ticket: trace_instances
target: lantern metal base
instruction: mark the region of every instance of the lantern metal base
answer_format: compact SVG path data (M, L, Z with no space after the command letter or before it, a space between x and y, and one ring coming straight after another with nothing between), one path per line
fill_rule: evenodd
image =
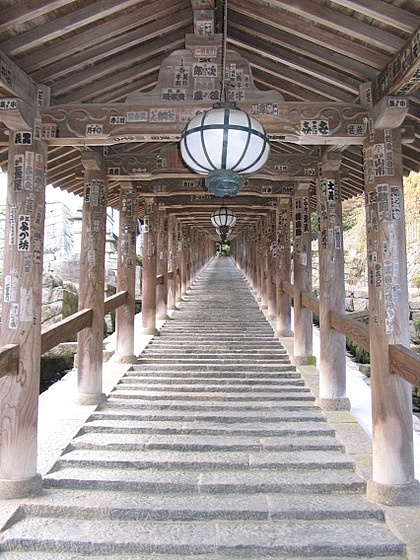
M228 170L214 170L207 175L205 181L206 186L211 193L218 197L232 197L237 195L244 182L244 177L234 171Z

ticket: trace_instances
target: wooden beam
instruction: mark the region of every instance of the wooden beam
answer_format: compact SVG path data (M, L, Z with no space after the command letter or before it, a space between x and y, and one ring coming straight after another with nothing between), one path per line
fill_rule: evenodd
M27 72L34 73L34 79L39 82L44 82L49 75L51 79L55 79L59 76L76 69L76 60L83 59L90 64L102 54L103 58L104 41L109 41L109 47L111 51L126 38L130 47L133 34L137 33L138 43L143 39L138 34L139 21L123 11L121 17L113 18L100 24L96 32L101 39L99 44L92 40L92 29L79 30L76 36L64 37L54 43L54 49L49 45L41 45L35 51L27 53L21 63ZM143 1L141 8L141 24L145 26L159 17L163 17L168 13L174 13L173 0L150 0L146 5ZM66 63L63 65L63 57Z
M7 344L0 349L0 378L9 375L17 375L18 371L19 357L19 344Z
M52 126L60 128L59 138L52 132L46 140L49 145L79 145L83 146L106 145L135 142L177 142L185 126L185 116L195 114L196 110L210 108L197 103L179 103L167 102L161 99L161 94L155 91L147 94L141 94L139 102L134 106L129 103L119 104L75 104L52 106L43 111L43 124L45 129ZM363 127L364 120L367 116L367 109L360 105L349 103L309 103L279 102L276 106L276 114L256 114L273 140L312 145L317 144L361 144L366 134ZM266 100L273 99L274 92L260 92L260 105L253 104L251 100L240 104L240 107L250 114ZM160 119L160 115L170 115L169 120ZM131 122L130 115L138 115L135 120ZM83 120L79 118L80 114L84 115Z
M366 351L370 352L369 330L368 326L348 316L344 316L332 311L330 313L330 318L331 326L350 339Z
M34 0L18 5L14 4L2 9L0 13L0 33L2 32L26 23L30 20L41 17L54 10L56 10L73 3L77 0L50 0L46 3L45 0Z
M112 311L123 305L127 303L128 293L127 291L121 291L109 297L104 300L104 315L106 315Z
M339 32L348 37L367 42L371 45L384 51L391 53L401 48L402 42L399 36L388 32L363 22L350 16L320 4L315 3L311 0L294 0L291 2L288 0L272 0L271 3L306 20L312 24L315 22L327 29L333 29L335 33ZM320 34L324 32L324 30L320 30Z
M334 3L345 7L363 15L381 22L389 26L409 33L413 33L418 25L420 25L420 18L414 14L404 10L395 5L389 4L380 0L369 0L369 3L364 0L334 0Z
M408 95L412 96L420 87L420 82L419 78L420 72L420 56L418 53L418 39L420 32L420 26L413 34L407 42L384 68L373 83L373 101L376 102L388 95Z
M288 282L282 281L281 284L281 289L285 292L292 297L294 297L294 286Z
M61 37L65 34L79 30L83 26L87 26L122 10L138 4L138 0L121 0L117 3L113 0L100 0L95 2L77 10L77 18L73 12L64 16L58 17L41 26L37 26L2 42L2 49L9 55L16 55L30 48L35 48L47 42Z
M389 359L391 372L398 375L416 387L420 387L420 355L399 344L394 345L389 345Z
M286 10L279 10L272 2L268 3L262 0L239 0L234 3L230 2L230 11L234 13L241 13L251 18L253 22L260 21L268 24L279 31L285 31L316 45L321 45L328 49L347 57L351 54L351 58L358 61L380 70L386 65L389 59L387 55L372 48L366 44L366 36L363 40L363 45L359 45L350 38L337 34L335 29L331 28L324 28L321 30L314 25L309 25L306 18L296 18L293 14Z
M60 343L68 340L84 328L90 327L92 323L93 311L92 309L85 309L75 313L69 317L47 328L42 332L41 339L41 354L43 354Z
M11 97L17 97L26 102L29 106L33 106L36 102L37 96L36 85L5 53L0 50L0 66L1 70L0 75L0 88L1 88L9 92Z
M319 316L319 303L318 299L311 295L307 293L302 293L302 305L307 308L311 310L313 313Z

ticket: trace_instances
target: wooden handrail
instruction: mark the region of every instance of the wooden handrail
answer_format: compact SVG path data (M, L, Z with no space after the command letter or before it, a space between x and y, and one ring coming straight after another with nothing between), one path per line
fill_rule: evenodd
M420 355L401 345L397 344L395 345L389 345L388 349L389 357L390 369L392 373L397 374L416 387L420 387Z
M333 328L346 336L366 351L370 353L370 339L368 326L348 316L339 314L331 310L330 315L330 323Z
M313 296L308 293L304 292L306 293L302 293L302 305L305 307L310 309L314 314L319 315L319 300Z
M294 285L286 281L282 281L281 286L283 291L292 297L294 296Z
M66 341L84 328L91 326L93 315L93 310L89 308L77 312L57 323L46 328L41 335L41 354L43 354L60 343Z
M19 355L19 344L7 344L0 349L0 378L9 375L15 375L18 373Z
M127 303L128 297L128 291L121 291L111 296L110 296L104 300L104 315L106 315L117 308Z

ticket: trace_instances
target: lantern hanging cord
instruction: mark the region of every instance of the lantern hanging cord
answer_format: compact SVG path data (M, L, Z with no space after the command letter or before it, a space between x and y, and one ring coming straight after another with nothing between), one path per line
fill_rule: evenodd
M223 13L223 18L222 41L222 55L221 82L221 86L220 99L227 103L227 96L225 80L226 62L227 38L227 17L228 13L227 6L227 0L224 0Z

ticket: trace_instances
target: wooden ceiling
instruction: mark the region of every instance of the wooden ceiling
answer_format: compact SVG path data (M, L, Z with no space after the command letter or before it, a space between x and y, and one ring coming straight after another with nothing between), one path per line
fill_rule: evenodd
M228 0L227 47L236 51L250 63L257 89L278 91L287 102L334 102L359 103L359 84L373 81L393 64L397 55L417 36L417 77L409 83L399 83L385 93L393 95L403 90L409 99L409 112L403 124L414 131L414 141L403 144L403 165L405 174L420 170L420 93L418 88L420 81L420 0ZM223 1L216 0L0 0L0 51L35 82L51 87L51 105L75 103L122 103L131 93L152 91L157 83L161 63L172 51L185 48L185 35L194 33L194 23L205 13L213 12L214 32L223 32ZM83 192L83 172L80 159L80 146L50 146L48 161L48 183L79 195ZM328 150L342 152L343 196L350 197L363 191L363 159L360 145L350 146L328 146ZM316 155L318 147L284 142L272 142L272 154ZM147 156L159 154L162 144L148 142L131 144L123 149ZM191 224L201 223L196 205L193 212L180 198L175 205L186 221L192 216ZM0 166L7 170L7 134L3 127L0 131ZM237 208L245 225L250 209L258 216L259 204L247 202L248 210L232 199L230 203ZM118 182L111 190L110 205L118 207ZM202 228L208 219L208 205L206 201ZM261 207L272 205L272 200L264 199ZM11 96L11 91L0 90L0 96ZM220 205L220 199L215 199L214 207Z

